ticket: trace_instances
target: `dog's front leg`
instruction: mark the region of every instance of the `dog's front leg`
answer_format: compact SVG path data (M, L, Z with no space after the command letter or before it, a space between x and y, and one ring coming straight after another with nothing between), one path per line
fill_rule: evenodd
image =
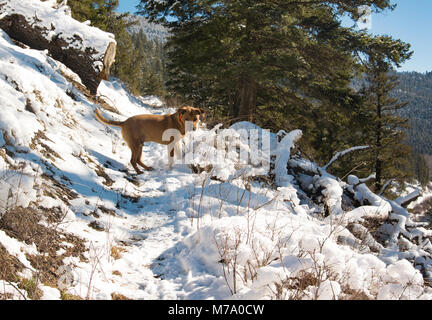
M168 155L168 160L169 170L172 170L172 168L174 161L174 155L175 151L172 147L168 145L167 147Z
M168 161L169 169L171 170L175 161L175 158L180 159L181 159L181 151L179 145L179 141L176 142L171 144L167 146L168 150Z

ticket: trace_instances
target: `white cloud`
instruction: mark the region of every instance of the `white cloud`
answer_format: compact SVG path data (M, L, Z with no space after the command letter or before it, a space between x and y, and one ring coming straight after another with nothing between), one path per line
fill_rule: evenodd
M360 16L359 20L357 20L357 25L359 29L365 29L370 30L372 27L372 12L370 7L368 6L360 6L358 9Z

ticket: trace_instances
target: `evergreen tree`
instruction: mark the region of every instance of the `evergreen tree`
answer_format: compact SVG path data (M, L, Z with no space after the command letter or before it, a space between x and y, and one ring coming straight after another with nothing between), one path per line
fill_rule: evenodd
M137 32L132 34L132 40L136 52L140 52L143 58L141 66L141 74L139 87L141 95L156 95L163 98L166 94L164 83L165 71L165 67L163 62L164 56L163 46L156 40L148 40L145 34L141 29Z
M141 92L145 95L150 95L163 96L165 95L165 91L162 82L157 76L156 74L149 71L147 71L143 76L141 83Z
M264 1L241 0L219 1L199 1L151 0L141 1L139 13L170 28L170 36L167 43L168 77L167 85L169 89L200 106L219 110L214 113L228 115L233 119L245 118L272 130L300 128L308 133L303 141L314 153L317 158L326 161L333 153L348 145L350 132L347 126L362 98L350 87L352 76L361 69L360 57L367 56L370 47L380 47L384 59L399 64L409 57L409 45L389 37L375 37L365 32L341 26L341 16L346 14L355 19L359 18L358 6L369 5L376 11L393 8L389 0L309 1L286 0Z
M414 174L415 179L423 186L427 185L430 180L430 172L425 156L417 153L413 153L413 154L410 160L411 160L411 167Z
M205 101L223 92L224 96L218 96L222 104L228 104L230 112L233 116L250 115L256 110L257 105L268 103L272 96L269 92L284 96L288 100L296 101L301 94L327 94L336 81L340 81L339 88L349 82L353 58L352 53L354 45L358 51L370 40L365 35L341 26L337 14L348 13L357 18L357 6L370 3L380 10L390 6L389 1L380 0L372 1L368 0L344 1L324 1L302 2L292 0L268 1L235 0L227 1L141 1L140 13L171 28L171 38L168 42L171 74L171 87L186 96L190 95Z
M108 19L109 23L106 29L106 31L113 33L115 35L117 43L117 48L116 61L113 66L111 71L112 75L122 80L131 92L136 95L140 94L140 80L142 76L142 69L145 59L145 55L143 50L135 48L131 35L128 33L127 28L135 23L133 20L131 21L126 20L127 14L111 14Z
M406 180L411 177L413 173L410 167L411 148L406 144L407 134L406 130L408 119L404 118L399 115L401 109L407 106L407 102L400 102L398 99L391 96L393 90L398 84L396 75L390 73L391 69L391 65L376 54L370 54L367 62L365 66L365 85L361 91L365 98L365 102L362 108L359 109L357 115L361 120L363 132L361 139L365 143L370 145L371 149L367 153L369 168L376 174L374 186L375 191L379 192L387 181L391 179L397 180L400 182Z
M109 22L109 18L112 14L115 9L118 5L118 0L68 0L67 4L71 9L73 18L79 21L84 21L88 20L91 21L92 25L106 31Z

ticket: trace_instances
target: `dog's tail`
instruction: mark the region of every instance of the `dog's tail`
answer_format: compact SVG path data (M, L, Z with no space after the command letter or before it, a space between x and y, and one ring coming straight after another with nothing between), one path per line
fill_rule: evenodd
M109 120L103 117L99 110L97 109L95 109L95 116L98 121L104 124L113 126L122 127L124 123L125 122L119 121Z

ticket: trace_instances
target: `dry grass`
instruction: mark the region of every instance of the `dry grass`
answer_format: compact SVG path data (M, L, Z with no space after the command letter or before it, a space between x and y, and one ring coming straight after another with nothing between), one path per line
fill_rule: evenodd
M94 220L88 224L88 226L97 231L101 231L99 232L105 231L105 227L99 222L96 220Z
M5 247L4 246L0 244L0 279L5 280L9 282L16 282L17 280L17 274L23 270L24 269L24 265L15 257L9 254Z
M116 270L112 271L112 274L120 277L122 276L122 273L120 271Z
M114 181L110 177L105 171L103 167L99 165L96 165L96 167L95 171L97 175L105 179L105 180L103 183L108 187L113 185Z
M117 215L115 210L113 209L106 208L105 206L98 206L98 209L103 213L110 216L116 217Z
M117 293L111 293L112 300L133 300L121 294Z
M53 199L57 199L62 200L65 204L70 205L69 200L73 200L78 197L77 193L69 189L65 184L61 183L54 178L54 175L43 173L39 176L44 180L51 184L49 185L42 181L43 192L45 196L52 197Z
M55 158L61 159L64 160L61 156L50 147L41 140L52 142L49 138L47 138L44 132L40 130L34 135L34 136L29 146L31 149L36 150L39 148L42 155L47 159L54 161L56 160Z
M26 254L26 257L36 271L36 273L31 281L35 282L33 286L29 279L21 283L22 288L28 291L27 289L36 288L38 283L42 283L56 288L59 275L57 271L63 264L63 258L70 256L79 257L83 261L87 260L82 254L87 250L83 240L75 236L61 232L54 227L48 227L41 224L40 222L43 216L37 209L17 207L10 210L6 211L0 220L0 230L2 230L9 236L29 245L34 243L38 251L39 255L34 255ZM0 270L3 270L3 276L15 281L12 276L18 272L22 267L19 262L12 258L7 256L4 251L0 250ZM34 298L40 297L35 289L29 297ZM58 254L59 249L63 249L63 254Z
M67 293L63 291L60 292L61 298L61 300L83 300L83 298L79 296Z
M123 252L127 251L123 248L115 246L112 246L110 252L111 250L111 257L112 257L116 260L120 259L122 256L122 252Z
M18 288L23 290L27 292L27 295L29 299L34 300L40 300L43 295L43 293L39 287L38 288L39 279L35 277L34 277L30 279L22 278L18 284Z
M371 300L371 298L366 295L363 291L357 290L353 290L349 288L342 288L342 294L340 295L340 299L343 300Z
M319 285L319 280L314 273L306 271L302 271L295 277L289 277L279 282L274 282L275 288L274 293L274 299L279 300L301 300L306 296L305 292L309 286L315 286Z

